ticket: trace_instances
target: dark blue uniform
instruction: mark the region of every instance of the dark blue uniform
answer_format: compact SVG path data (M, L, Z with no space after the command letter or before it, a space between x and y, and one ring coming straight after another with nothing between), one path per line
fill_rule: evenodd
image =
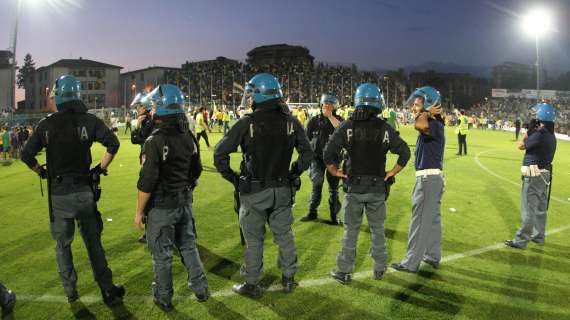
M525 147L526 151L523 160L523 184L521 194L521 227L517 232L512 242L512 246L522 248L526 247L530 240L542 246L545 240L545 231L547 218L548 198L547 192L551 181L551 177L552 163L556 149L556 137L545 128L541 127L529 135L525 142ZM534 172L537 174L528 174L531 170L526 168L532 166L536 166Z
M323 160L323 151L325 146L335 129L329 119L322 114L310 119L307 128L307 135L315 154L310 169L310 176L312 183L312 190L309 205L309 213L306 220L315 219L317 216L317 211L321 201L323 184L325 175L329 188L329 204L331 221L336 224L337 214L340 210L340 204L338 192L338 188L340 179L332 175L326 170L326 166ZM339 122L343 122L342 117L334 115Z
M445 143L445 138L443 121L439 119L428 118L429 128L428 133L420 133L416 142L415 157L416 180L412 196L412 216L409 231L406 257L402 261L396 268L416 272L423 260L432 265L438 265L441 259L441 239L442 235L441 228L440 212L441 198L443 193L444 181L442 172Z

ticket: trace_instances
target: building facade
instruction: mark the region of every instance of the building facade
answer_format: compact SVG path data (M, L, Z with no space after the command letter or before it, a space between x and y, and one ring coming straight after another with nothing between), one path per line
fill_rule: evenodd
M12 94L11 90L13 90L15 84L13 84L14 81L13 66L11 63L12 52L8 51L0 51L0 112L8 112L14 105L12 101Z
M506 62L504 63L493 67L492 76L492 84L494 88L515 89L536 88L536 66L511 62ZM543 87L543 84L547 82L547 75L545 69L540 69L540 86Z
M443 73L432 71L414 72L409 75L410 90L429 85L439 90L442 95L444 105L451 107L452 106L460 108L464 108L472 106L473 104L481 101L490 94L490 88L487 80L481 78L477 78L465 73Z
M140 92L149 92L159 84L166 83L172 83L173 78L175 73L180 71L180 68L154 66L143 69L135 70L120 74L120 104L128 107L136 94Z
M120 91L119 78L122 67L86 59L81 58L77 59L62 59L50 65L38 68L32 75L25 80L25 112L32 112L44 111L48 105L49 94L56 80L63 75L73 75L81 81L82 89L82 99L89 109L100 108L115 108L121 106L120 99Z

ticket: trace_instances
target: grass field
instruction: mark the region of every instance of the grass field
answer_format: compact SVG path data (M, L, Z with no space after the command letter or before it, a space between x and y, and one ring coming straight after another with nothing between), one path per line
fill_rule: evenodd
M173 267L175 286L175 311L167 315L154 306L151 299L152 263L148 249L135 241L140 234L133 226L138 165L138 146L132 146L127 136L121 136L122 146L108 176L103 178L103 195L99 205L105 223L103 241L116 282L126 285L127 293L123 307L109 309L102 302L80 237L76 237L73 247L81 302L73 307L68 306L59 281L48 223L47 198L41 198L38 177L19 161L0 167L0 279L18 294L19 300L12 319L71 319L75 318L172 319L266 319L280 318L317 319L570 319L570 143L559 141L554 166L554 182L547 229L551 231L543 248L532 244L525 250L507 249L499 243L513 236L519 226L520 166L523 152L517 150L511 133L472 130L468 138L469 156L455 156L457 143L452 128L448 128L445 162L446 184L442 207L444 261L437 271L424 264L418 274L389 272L382 281L374 281L370 274L372 262L368 254L370 246L368 227L364 223L358 247L355 281L347 287L327 279L328 272L335 267L335 257L340 247L342 228L321 222L298 223L298 218L307 213L310 184L307 174L303 174L303 186L294 209L296 220L293 226L299 255L300 270L296 277L301 286L290 296L279 292L280 271L276 266L276 248L268 231L266 242L264 286L270 287L261 300L251 300L232 294L230 287L241 280L238 269L243 260L236 215L233 211L232 188L213 168L212 153L202 144L204 171L195 195L194 212L199 236L198 243L213 295L207 303L199 304L186 286L186 274L177 258ZM411 208L410 199L414 181L413 159L399 176L387 204L386 234L391 262L398 262L405 253ZM403 128L402 135L409 144L415 144L416 134L409 128ZM326 219L329 210L323 200L319 216ZM93 149L94 158L98 159L103 149L99 146ZM234 168L238 168L240 154L232 158ZM214 133L211 138L215 143L222 135Z

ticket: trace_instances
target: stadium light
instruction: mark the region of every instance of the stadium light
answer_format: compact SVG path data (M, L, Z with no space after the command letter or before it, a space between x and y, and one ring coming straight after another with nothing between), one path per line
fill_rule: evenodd
M530 35L534 35L535 39L536 51L536 85L537 103L541 102L540 101L540 61L539 38L547 32L552 30L552 19L550 13L544 9L535 9L524 15L522 21L522 25L524 30Z
M524 30L529 34L536 36L540 36L544 34L552 29L552 21L551 16L549 12L543 9L535 9L523 17L522 22Z

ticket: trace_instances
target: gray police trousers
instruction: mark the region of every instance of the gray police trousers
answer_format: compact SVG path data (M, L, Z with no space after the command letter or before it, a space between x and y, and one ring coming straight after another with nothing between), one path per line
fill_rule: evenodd
M0 307L2 307L8 302L9 296L9 289L7 288L0 282Z
M277 264L285 277L292 277L298 269L296 248L292 229L293 217L291 206L291 189L287 187L280 187L276 188L268 188L252 194L240 194L241 206L239 212L240 224L246 243L244 264L241 268L241 274L248 284L257 284L263 276L263 255L265 232L265 223L267 222L273 234L274 241L278 246L279 252Z
M351 273L354 267L356 255L356 250L358 237L362 220L363 211L365 212L370 229L372 245L370 250L374 263L374 271L385 271L388 257L385 239L384 222L386 217L385 194L381 193L366 193L362 194L356 193L345 193L343 204L344 218L344 234L342 242L342 248L336 259L338 270L345 273Z
M550 173L546 172L537 177L524 177L521 194L521 227L516 234L514 241L517 246L526 247L530 240L534 241L540 244L544 244L545 238L545 231L547 216L547 206L548 202L547 195L548 184L550 181Z
M152 208L149 213L147 224L147 242L153 258L153 267L155 275L154 280L156 284L155 291L155 297L163 302L171 302L173 294L172 271L172 250L174 246L178 249L183 263L188 273L188 285L195 293L202 294L208 288L208 284L203 265L201 261L195 239L195 235L193 231L192 212L189 200L188 203L176 209L166 209Z
M407 253L401 264L410 271L417 271L423 258L432 262L439 263L441 259L441 240L442 236L441 215L440 209L444 186L443 176L439 175L417 176L412 197L412 215L409 229Z
M75 222L77 220L79 230L85 244L91 264L95 280L103 290L109 290L113 287L112 277L112 273L108 266L104 250L101 243L101 235L103 228L103 223L97 209L94 201L92 192L79 192L63 195L51 195L52 209L54 220L51 224L51 233L53 238L56 242L56 257L59 273L66 295L70 296L74 294L76 288L77 276L73 263L73 258L71 249L71 245L74 238Z

